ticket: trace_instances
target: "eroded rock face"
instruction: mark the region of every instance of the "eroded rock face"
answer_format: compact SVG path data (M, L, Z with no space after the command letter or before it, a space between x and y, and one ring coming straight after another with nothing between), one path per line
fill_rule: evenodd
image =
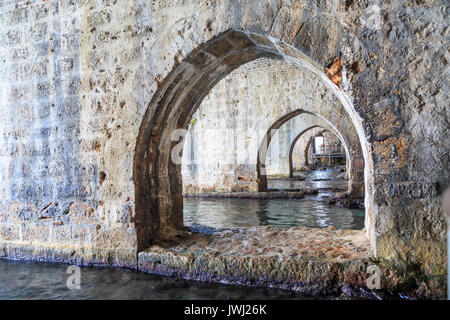
M372 183L366 184L366 203L373 204L366 214L369 233L378 257L413 263L421 273L438 275L446 271L445 222L440 205L440 195L448 185L450 147L448 119L449 84L446 78L448 67L448 6L446 1L385 1L381 4L356 1L284 2L273 0L261 5L259 1L236 2L223 0L213 2L195 1L39 1L28 3L24 1L4 2L0 8L0 144L0 238L3 246L16 249L2 251L4 256L34 257L41 248L65 248L70 246L85 259L95 260L95 252L129 252L117 255L123 263L149 242L159 226L170 225L180 228L181 215L158 219L160 210L180 212L181 183L176 183L178 170L138 171L137 153L154 155L161 149L140 149L136 146L160 129L166 134L156 136L165 146L170 145L165 118L152 118L159 104L148 104L163 96L160 90L175 66L193 66L172 75L181 78L194 75L231 47L210 45L207 52L195 49L229 29L245 30L279 39L303 52L322 70L339 56L343 63L341 90L353 103L352 119L355 123L366 160L366 175ZM247 50L239 55L229 56L223 62L222 77L241 63L256 58L255 53ZM250 42L237 36L232 44L244 47L256 41L261 47L269 48L268 37L253 38ZM152 194L144 187L155 180L175 193ZM357 60L362 68L350 68ZM219 77L202 83L212 85ZM189 62L181 63L189 56Z

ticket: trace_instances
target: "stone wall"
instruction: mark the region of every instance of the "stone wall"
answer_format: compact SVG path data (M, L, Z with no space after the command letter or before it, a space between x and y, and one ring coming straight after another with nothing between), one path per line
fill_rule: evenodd
M137 70L136 51L131 42L133 31L123 27L111 28L118 21L136 27L135 16L125 17L121 14L131 8L120 9L106 5L99 8L85 1L15 1L0 8L0 83L1 163L0 237L6 255L13 254L13 247L31 247L37 256L53 247L74 260L104 263L133 264L136 259L136 232L131 221L133 217L133 189L130 180L134 146L139 123L136 107L140 95L125 87L130 84ZM118 43L128 38L126 45Z
M338 127L349 146L349 152L356 167L363 162L362 155L357 134L348 115L329 97L309 94L320 84L305 73L283 62L270 59L259 59L248 63L237 69L223 79L212 89L193 116L189 126L184 147L182 168L184 192L189 194L210 191L256 191L258 178L256 170L258 154L261 145L271 126L288 113L297 110L321 114L323 118L310 113L299 114L283 121L280 127L273 129L274 134L262 156L265 160L265 170L267 176L289 176L289 149L298 134L311 127L320 126L334 130ZM356 170L349 186L354 185L355 194L363 184L362 172ZM327 119L334 122L335 128Z
M303 75L286 64L267 59L259 59L240 67L217 84L208 95L193 116L189 126L183 151L182 173L183 177L183 187L186 192L256 190L256 167L258 150L265 134L271 125L285 114L288 109L274 103L289 91L285 103L300 109L305 99L303 91L297 92L284 80L290 77L299 81ZM296 136L302 131L310 127L319 125L329 127L325 120L311 114L301 114L289 120L277 130L266 152L266 170L268 175L289 175L289 148ZM319 104L323 101L314 101Z
M402 259L428 274L443 274L446 264L445 234L447 229L438 198L449 182L448 69L448 7L446 1L306 1L196 1L192 0L162 1L65 0L44 1L5 1L0 8L0 121L1 125L0 170L0 236L3 255L21 257L40 256L44 259L81 259L87 262L126 264L135 262L136 251L151 243L156 232L170 225L180 229L180 187L176 167L159 166L167 161L163 148L171 145L167 133L177 126L186 127L196 106L185 109L193 91L174 91L179 83L197 92L199 97L233 69L257 57L270 56L296 65L323 82L310 93L339 100L355 126L365 159L367 230L378 257ZM320 71L340 55L345 69L341 90L334 88ZM219 41L220 48L208 41L230 29L254 32L251 40L233 33L229 42ZM240 48L239 55L223 55L227 47ZM204 87L195 86L194 76L200 77ZM167 108L166 99L173 99L172 109ZM56 258L48 252L66 254ZM222 68L214 74L209 67ZM167 219L166 212L178 212Z

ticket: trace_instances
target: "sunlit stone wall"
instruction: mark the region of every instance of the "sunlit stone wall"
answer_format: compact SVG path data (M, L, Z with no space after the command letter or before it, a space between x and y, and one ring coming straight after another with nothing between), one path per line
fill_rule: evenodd
M309 112L294 117L282 125L275 133L266 151L266 175L289 176L289 148L296 136L304 130L313 126L331 127L330 121L343 130L342 134L347 138L351 154L358 158L356 165L362 166L363 161L358 138L350 119L336 100L324 93L318 80L284 62L267 59L258 59L237 69L218 83L208 95L192 118L184 144L182 169L184 193L194 193L208 191L232 191L245 190L256 191L257 187L256 167L258 151L268 130L279 119L289 112L299 109ZM358 177L362 181L362 171ZM309 113L318 113L319 117Z

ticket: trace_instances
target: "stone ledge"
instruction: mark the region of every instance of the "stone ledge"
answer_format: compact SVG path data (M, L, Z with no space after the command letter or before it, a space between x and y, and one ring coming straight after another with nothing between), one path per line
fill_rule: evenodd
M131 249L123 249L119 248L111 249L101 249L92 247L66 246L56 244L42 243L34 243L22 241L0 241L0 258L16 260L25 260L30 261L64 263L88 266L111 266L124 267L132 269L137 269L137 260L136 251Z
M317 229L302 227L286 228L272 227L253 227L249 228L217 229L209 234L191 233L178 243L160 243L139 254L139 270L154 273L176 276L187 279L257 286L268 286L298 291L307 294L328 294L337 292L342 284L365 286L366 274L366 267L371 264L370 244L364 235L364 231L327 229Z
M184 194L183 197L192 197L215 198L231 198L254 199L280 199L284 198L295 199L299 199L304 198L305 193L301 191L270 191L266 192L208 192L196 194Z
M377 293L415 298L443 298L445 294L445 277L428 279L418 272L412 272L408 265L401 261L376 260L372 255L369 242L363 230L337 230L333 228L320 229L316 228L296 227L287 229L278 227L254 227L250 228L217 229L209 228L207 233L188 233L176 242L161 242L140 253L138 259L140 271L178 277L189 280L237 284L249 286L264 286L291 290L310 295L327 295L352 290L356 292L369 292L366 281L372 274L368 269L369 265L380 267L381 283L381 290Z

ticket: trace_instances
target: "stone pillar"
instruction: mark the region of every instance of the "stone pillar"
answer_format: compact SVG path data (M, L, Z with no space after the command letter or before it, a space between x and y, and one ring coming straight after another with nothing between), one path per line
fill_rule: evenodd
M351 170L350 174L353 176L349 180L349 184L348 195L351 197L360 198L364 198L365 193L364 168L364 161L361 155L354 155L351 160L352 161L351 166ZM350 161L349 159L346 160Z

